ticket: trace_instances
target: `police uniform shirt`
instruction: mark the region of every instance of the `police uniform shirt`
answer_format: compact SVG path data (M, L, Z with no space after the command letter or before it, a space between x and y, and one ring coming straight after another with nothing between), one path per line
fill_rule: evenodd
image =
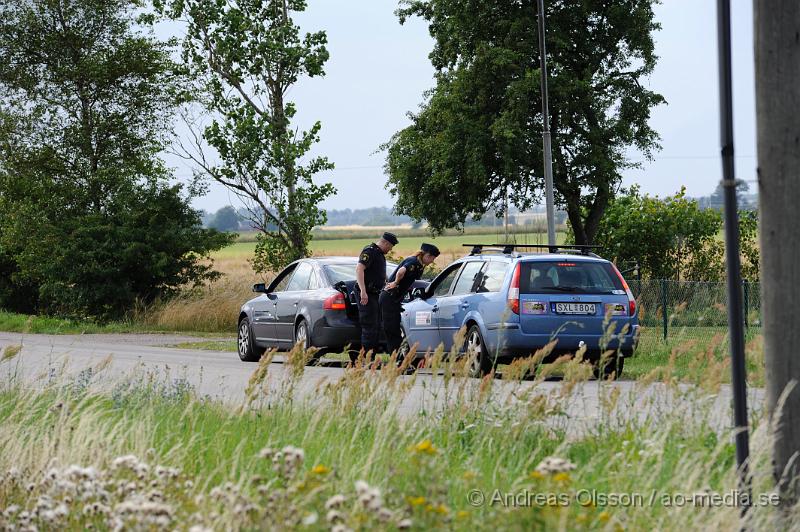
M385 256L381 249L374 243L373 243L363 249L359 258L359 263L365 265L364 280L365 286L368 292L376 293L383 289L386 281L386 263Z
M423 270L423 266L419 261L416 256L411 256L402 261L389 278L389 282L393 282L395 280L398 270L403 267L406 267L406 272L398 285L399 294L405 294L411 286L413 282L421 278Z

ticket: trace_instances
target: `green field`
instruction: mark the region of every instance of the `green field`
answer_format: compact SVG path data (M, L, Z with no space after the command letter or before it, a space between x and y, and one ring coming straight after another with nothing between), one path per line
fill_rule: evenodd
M468 253L467 249L461 246L465 243L496 243L504 241L502 234L498 235L487 234L475 235L452 235L436 237L424 236L413 236L401 238L393 253L401 255L410 254L419 249L420 244L424 242L432 243L438 246L446 258L450 259ZM355 256L367 245L381 234L377 233L375 238L353 238L312 240L311 247L313 253L317 255L342 255ZM251 257L255 248L255 242L238 242L218 252L214 256L221 259L244 258ZM521 244L547 244L547 235L542 233L515 233L510 241ZM557 243L563 243L567 234L562 232L557 234Z

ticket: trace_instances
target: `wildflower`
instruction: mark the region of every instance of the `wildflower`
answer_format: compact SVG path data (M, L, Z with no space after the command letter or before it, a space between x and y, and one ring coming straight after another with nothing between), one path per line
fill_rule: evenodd
M406 497L407 502L412 506L419 506L424 505L426 501L425 497L421 496L417 496L419 497Z
M576 465L565 459L551 456L546 458L536 466L535 470L544 475L551 474L555 474L563 472L567 472L576 469Z
M269 447L263 447L259 452L258 457L264 459L272 459L275 453L275 450Z
M432 455L437 453L437 450L433 444L430 439L424 439L412 447L413 451L419 454L427 454Z
M364 481L363 480L359 480L355 482L355 486L356 492L360 495L366 493L370 488L368 484Z
M334 509L340 507L345 502L345 498L343 495L337 494L328 499L325 504L325 509L328 510Z
M112 463L112 469L124 468L133 469L139 462L138 458L134 455L126 455L119 457L115 458Z
M213 532L213 529L197 524L199 525L194 525L190 527L188 532Z
M326 521L331 524L334 524L342 521L343 517L342 513L336 510L330 510L326 516Z
M568 473L564 472L558 472L560 473L556 473L553 477L554 480L560 483L568 483L570 479L570 475Z
M304 517L302 521L303 525L309 526L315 524L318 520L318 515L316 512L312 512Z
M410 529L413 523L411 519L407 518L405 518L397 523L397 528L400 530L405 530Z
M331 469L323 465L319 464L314 466L311 470L312 474L323 475L328 474L331 470Z
M537 470L533 470L528 476L532 479L539 480L543 478L544 478L544 474Z
M462 478L465 480L471 480L476 478L477 474L473 471L467 471L463 473Z
M457 512L456 517L459 519L463 519L469 517L469 512L462 510Z
M609 521L610 519L610 515L607 511L603 511L598 515L598 519L602 522L605 523Z
M352 532L351 529L342 524L337 524L331 528L331 532Z

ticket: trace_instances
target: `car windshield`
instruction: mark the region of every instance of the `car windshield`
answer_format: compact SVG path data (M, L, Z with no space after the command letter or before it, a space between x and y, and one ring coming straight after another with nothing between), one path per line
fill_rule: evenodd
M323 267L325 272L332 284L336 284L340 282L356 281L355 273L356 263L354 262L349 262L347 263L341 263L327 264ZM387 277L393 273L397 266L397 264L387 262Z
M573 261L566 260L555 262L522 262L520 268L520 293L559 293L625 294L624 288L620 280L609 263Z

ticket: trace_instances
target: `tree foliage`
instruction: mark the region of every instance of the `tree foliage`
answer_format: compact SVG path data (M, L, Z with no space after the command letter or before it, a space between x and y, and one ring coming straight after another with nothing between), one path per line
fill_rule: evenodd
M212 163L203 156L199 136L195 151L184 150L184 155L192 159L206 175L224 185L241 199L248 210L250 222L259 232L254 265L257 271L280 269L288 262L308 254L312 227L325 223L325 214L317 205L335 191L331 184L317 185L312 181L315 174L334 167L325 157L309 157L310 148L319 140L320 123L316 122L307 132L292 128L296 107L286 99L287 91L303 77L321 76L328 56L326 35L323 31L303 35L292 19L292 14L306 10L306 0L167 0L157 2L157 7L172 18L186 20L187 29L183 50L184 62L199 81L198 100L214 118L201 137L218 152L220 162Z
M542 124L536 10L534 1L501 0L466 2L455 0L404 0L398 12L401 23L416 15L426 20L436 43L430 57L436 72L436 86L428 92L419 112L410 115L413 124L395 134L385 146L389 189L397 198L397 211L429 222L434 231L462 225L470 214L503 209L507 192L511 204L524 211L541 197L543 166L540 130ZM657 147L658 135L648 125L651 108L665 100L642 85L640 80L651 73L656 63L652 33L660 26L654 21L653 0L590 1L580 0L546 1L547 39L554 182L557 203L565 206L578 243L592 242L604 211L619 184L622 170L638 165L627 158L630 148L636 148L648 158Z
M187 283L200 282L216 275L202 258L230 241L226 236L200 228L198 213L190 208L180 187L169 185L169 173L158 155L165 146L180 82L167 45L136 29L133 14L138 4L121 0L11 0L0 5L0 232L0 305L19 310L41 310L65 314L106 318L119 317L138 300L146 303Z
M628 191L612 200L600 224L595 243L601 246L603 256L621 265L639 264L641 273L645 277L661 279L676 279L699 281L719 281L725 278L724 243L720 237L723 221L719 211L712 209L700 209L696 200L686 197L685 190L664 199L640 194L638 187L633 187ZM743 278L752 281L758 281L758 249L756 239L757 222L755 212L742 210L739 214L740 239Z
M221 208L216 212L211 221L210 226L211 227L220 231L229 232L234 232L238 230L239 226L239 216L235 209L229 205Z

